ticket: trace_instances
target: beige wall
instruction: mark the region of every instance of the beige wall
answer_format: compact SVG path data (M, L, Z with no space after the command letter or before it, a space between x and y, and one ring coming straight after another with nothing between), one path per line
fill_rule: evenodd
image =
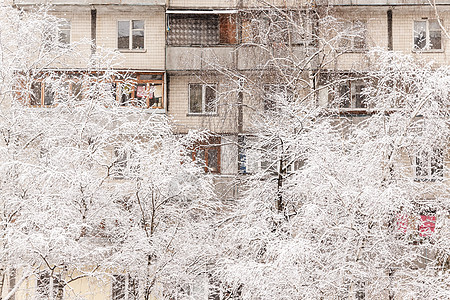
M70 39L71 43L76 44L76 51L75 55L71 54L61 59L62 63L54 67L67 68L73 67L76 68L86 68L91 54L90 39L91 30L90 23L90 10L86 9L75 9L77 10L57 11L52 12L52 14L59 18L64 19L70 22Z
M63 300L74 300L78 299L93 300L111 300L112 286L112 281L111 277L105 274L94 277L81 277L69 283L64 287L63 296ZM35 276L31 276L21 284L15 295L15 300L31 300L36 299L37 278ZM6 281L1 294L3 298L7 295L11 288L9 284L9 276ZM65 281L68 282L72 279L82 275L81 273L73 272L69 271L71 276L66 276ZM23 274L19 271L16 276L17 281ZM150 296L150 300L156 300L155 296Z
M169 8L227 8L236 6L236 4L238 0L167 0L167 4Z
M161 9L143 9L138 7L135 11L120 11L98 10L97 15L97 47L105 47L109 49L117 49L117 22L120 20L145 20L145 33L144 31L145 40L144 44L145 52L133 51L126 51L122 52L122 62L116 67L123 68L129 68L141 70L164 70L165 64L165 12Z
M450 6L441 6L435 11L428 6L400 6L388 7L390 6L372 7L341 7L337 9L334 14L340 20L363 20L367 22L367 33L366 40L368 45L368 49L376 47L387 49L388 43L387 10L392 8L392 28L393 50L401 52L405 54L413 55L418 58L435 61L439 65L446 65L450 63L450 40L446 36L450 29ZM418 52L413 50L413 33L414 21L428 19L436 19L438 15L443 27L441 31L442 45L442 50L438 50L422 51ZM327 66L331 68L345 70L350 70L355 69L359 70L368 68L370 63L365 56L365 52L354 52L350 53L339 54L338 58Z
M306 5L311 2L307 0L269 0L265 1L255 0L198 0L167 0L167 3L170 8L227 8L238 7L242 3L242 7L250 8L253 7L267 7L271 5L275 5L285 7L297 7L300 5Z
M154 7L148 6L146 7L135 7L129 8L125 11L120 10L99 8L97 11L97 16L96 39L99 52L101 47L111 51L117 50L117 22L120 20L145 20L145 25L144 32L145 38L144 47L144 51L120 51L120 55L114 60L114 68L121 69L152 70L163 71L165 67L165 13L162 7L156 6ZM62 63L52 66L62 68L86 68L91 54L91 49L88 43L91 38L91 12L89 8L85 7L77 7L72 10L68 7L62 8L60 7L51 13L56 16L67 20L71 22L71 42L79 45L75 56L72 54L66 58L61 59Z
M339 23L351 21L363 21L366 25L366 38L367 50L375 47L385 49L387 49L388 43L387 18L387 7L377 8L361 8L349 7L345 9L341 8L332 13L336 18ZM343 53L331 54L335 49L331 49L327 46L326 51L329 56L327 60L331 62L325 67L332 69L349 70L361 70L369 68L369 62L366 57L367 51L356 50ZM339 45L335 44L336 48Z
M237 97L230 94L225 94L226 90L225 82L219 80L219 78L213 76L209 77L187 76L178 75L169 77L168 94L169 101L168 114L173 118L178 132L185 133L190 129L207 129L219 133L232 133L237 132L237 113L236 106L231 104L236 102ZM218 104L217 114L206 115L199 115L189 114L189 83L217 83L219 103Z
M413 31L414 21L421 20L425 18L432 19L436 19L436 12L427 6L425 7L396 7L393 11L393 47L394 51L400 51L406 54L414 54L416 57L428 60L433 60L440 65L446 65L450 63L450 39L445 35L444 30L449 33L450 27L450 6L446 7L439 7L437 11L439 18L442 22L443 29L441 32L443 50L415 52L413 50Z

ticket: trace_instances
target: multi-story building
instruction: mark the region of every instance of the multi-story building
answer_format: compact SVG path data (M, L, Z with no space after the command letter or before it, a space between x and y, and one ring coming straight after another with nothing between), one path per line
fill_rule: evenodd
M185 134L190 130L208 130L215 134L205 149L193 151L193 159L200 158L205 161L207 171L216 174L216 182L227 198L236 196L237 188L233 179L240 173L251 173L253 169L261 167L262 162L250 162L242 151L243 144L252 138L252 121L260 114L270 110L272 99L292 94L300 95L319 105L336 109L355 123L369 114L364 98L365 74L372 67L366 51L376 47L392 51L398 51L434 61L439 65L447 65L450 46L447 30L450 19L450 5L447 0L435 1L431 6L428 1L349 0L312 1L290 0L257 1L247 0L185 0L63 1L53 0L51 10L52 14L67 21L62 30L62 38L68 43L75 43L87 38L94 41L94 47L80 46L80 52L87 58L104 49L121 52L121 61L113 67L124 77L111 82L111 89L120 105L136 105L172 116L178 134ZM419 179L448 178L448 149L443 149L435 152L440 158L414 159L409 171ZM124 294L116 291L120 288L109 281L104 286L90 284L90 299L131 299L132 279L122 276L128 290ZM331 15L338 20L340 38L327 45L321 45L317 40L320 30L317 18L323 14ZM29 98L29 104L35 106L51 106L53 100L47 96L45 83L33 84L33 92ZM91 72L86 60L68 61L64 67L54 66L57 70L70 72L74 77ZM28 287L42 288L45 284L54 288L55 282L43 277L27 283ZM25 10L43 1L19 0L12 2ZM83 278L72 290L81 290L89 285L89 280ZM289 17L289 23L277 19L278 10ZM71 91L82 90L73 83ZM114 297L115 294L123 294L125 298Z

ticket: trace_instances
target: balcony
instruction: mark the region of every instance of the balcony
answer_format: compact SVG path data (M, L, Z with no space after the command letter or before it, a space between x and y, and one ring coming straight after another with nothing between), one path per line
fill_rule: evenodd
M234 47L232 46L220 46L198 47L180 47L168 46L166 51L166 69L169 71L198 70L211 70L216 69L219 67L233 68L235 60Z
M165 5L165 0L148 0L144 1L140 0L54 0L50 3L57 6L62 5L77 5L81 6L98 5L135 5L144 6L161 5ZM16 0L15 3L17 5L41 5L43 0Z

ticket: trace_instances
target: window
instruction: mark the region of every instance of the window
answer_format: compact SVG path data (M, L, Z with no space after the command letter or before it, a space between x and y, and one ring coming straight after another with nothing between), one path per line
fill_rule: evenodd
M138 175L140 167L139 166L139 161L134 151L126 149L122 149L116 148L114 151L114 161L111 168L110 173L114 179L120 179L136 177Z
M271 174L278 174L281 166L281 173L289 175L299 170L305 166L306 161L299 155L289 157L287 156L281 161L280 161L277 150L279 146L269 142L260 141L255 137L241 135L243 136L238 136L238 165L240 174L253 174L259 172Z
M10 269L9 272L9 292L10 292L15 288L16 284L16 270L14 269ZM12 300L15 300L15 294L14 294L8 299Z
M112 288L112 300L139 300L139 287L138 280L134 278L129 275L113 275Z
M144 21L140 20L130 20L128 21L118 21L118 50L144 50Z
M414 21L414 50L442 50L441 32L441 28L438 20L429 19L429 20Z
M66 45L70 44L71 40L70 32L71 30L71 25L70 21L66 21L60 25L59 30L59 40L62 44L66 44Z
M36 282L37 291L36 291L39 296L39 299L50 299L59 300L63 298L63 285L60 274L56 275L50 276L50 272L46 271L41 271L37 276L37 284Z
M366 299L365 286L366 285L364 281L357 281L353 284L353 288L354 298L356 300L362 300Z
M277 84L267 84L265 85L264 86L264 110L272 110L276 108L278 103L278 105L282 105L283 101L285 101L289 99L287 98L292 96L288 91L287 87L285 85Z
M338 85L336 93L335 97L337 97L336 101L339 105L340 108L367 108L367 104L363 92L365 85L362 81L348 81Z
M417 153L415 159L415 163L414 167L415 173L415 179L421 181L434 181L443 178L444 172L444 155L442 149L435 149L432 151L422 151Z
M279 47L281 45L300 45L312 43L312 26L311 22L312 18L304 11L297 10L271 11L260 11L242 14L242 41L245 43L270 45Z
M203 166L206 172L216 173L220 173L220 166L221 148L220 150L221 138L219 137L211 137L208 141L199 143L195 145L191 153L192 159L202 166Z
M122 80L118 79L111 85L111 89L118 102L119 106L134 106L144 108L164 109L163 96L163 74L137 74L135 79L128 79Z
M342 33L342 37L339 41L339 48L344 51L360 51L366 49L367 45L366 44L366 32L367 34L366 26L366 22L358 20L359 21L347 21L343 23Z
M168 34L167 41L168 45L179 46L203 45L236 44L237 40L236 35L236 18L235 14L169 14L168 21Z
M29 103L32 106L50 106L54 104L55 102L55 94L51 87L51 85L47 83L47 84L43 81L36 81L31 84L30 92Z
M189 113L194 114L213 114L217 112L217 102L216 98L217 84L189 84Z
M27 104L34 107L50 107L55 105L57 101L60 101L68 99L77 100L77 101L82 100L83 94L83 90L82 77L74 75L68 78L58 77L64 75L57 75L56 77L50 76L46 79L42 79L36 80L31 83L28 96L20 93L19 92L19 97Z

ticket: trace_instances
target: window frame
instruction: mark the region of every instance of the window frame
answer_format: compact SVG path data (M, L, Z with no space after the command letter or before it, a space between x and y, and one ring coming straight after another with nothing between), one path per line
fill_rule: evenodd
M283 99L287 101L292 101L293 93L286 85L278 83L264 83L263 88L263 99L264 111L269 111L277 109L277 99L274 99L272 95L282 95Z
M194 162L197 160L198 153L203 150L204 156L204 170L206 173L221 174L221 142L222 140L220 136L213 136L204 141L198 142L192 147L191 152L191 157ZM209 164L209 156L208 149L212 149L217 151L217 170L212 169Z
M60 80L54 91L48 90L53 93L53 101L50 105L45 103L46 86L53 82L46 82L47 77L53 76L46 73L40 74L38 78L32 79L24 78L18 85L16 96L19 101L25 105L31 107L54 107L58 105L58 100L67 96L76 101L82 101L89 97L90 93L95 93L99 91L90 90L89 85L97 80L95 77L90 77L87 75L95 73L83 72L70 72L66 73L62 73L56 77ZM105 83L112 83L111 92L113 94L113 98L119 105L124 107L133 106L145 109L152 109L165 110L165 81L163 72L137 72L132 74L133 78L129 79L126 76L127 73L121 73ZM121 97L121 85L128 84L130 87L130 97L129 102L121 105L120 101ZM146 85L145 92L137 101L136 99L138 92L137 85ZM35 94L33 87L39 85L40 92ZM39 99L33 100L35 95L39 95ZM151 92L152 86L156 88Z
M165 104L164 81L164 73L133 73L137 78L123 80L118 78L114 79L114 80L111 84L115 85L112 89L115 93L116 101L120 107L127 107L131 106L138 107L145 109L164 109ZM151 105L151 101L160 97L155 97L155 91L151 92L153 94L151 99L150 96L150 92L144 96L145 100L140 99L136 100L138 88L136 88L144 83L148 89L152 86L161 86L161 99ZM123 86L130 86L129 97L128 101L122 103L122 97L123 93L122 90ZM144 77L149 75L154 76L161 76L161 79L144 79ZM144 103L146 105L138 105Z
M47 84L46 78L42 78L36 79L31 81L29 93L25 97L19 96L23 99L24 103L30 107L41 108L50 108L55 107L58 105L57 101L66 91L60 91L66 87L63 86L67 83L67 96L76 98L76 101L81 101L84 97L85 88L84 83L82 78L77 76L70 76L64 79L64 83L59 86L58 90L53 91L51 90L46 90L53 94L53 101L49 104L45 104L46 88ZM32 96L34 98L33 85L38 84L40 85L39 102L38 104L32 104ZM81 84L79 93L76 95L74 95L74 85Z
M442 37L442 21L438 19L422 18L424 19L417 20L413 20L412 29L412 52L444 52L444 45ZM426 30L425 28L426 37L425 44L424 48L420 48L416 47L415 38L416 34L415 27L416 22L425 22L426 26L425 24ZM431 43L430 32L434 32L430 30L430 21L436 21L439 27L440 37L440 48L438 49L431 48Z
M137 20L129 19L118 19L116 23L116 42L117 50L121 52L146 52L146 34L145 36L146 28L146 23L144 19ZM122 22L128 22L129 26L129 30L128 34L129 34L128 48L119 48L119 23ZM133 48L133 31L143 31L144 35L143 36L143 47L141 48ZM141 29L134 29L132 28L133 24L133 21L139 21L143 22L143 28Z
M57 274L57 276L51 273L47 270L39 272L36 276L36 294L44 297L41 298L46 298L58 300L62 300L64 297L64 284L62 284L61 274Z
M426 181L430 182L441 181L444 179L445 163L445 157L444 150L440 148L436 148L429 151L421 151L415 154L413 158L414 180L417 181ZM435 162L439 165L434 166L433 162ZM422 174L425 173L425 175Z
M118 180L126 180L140 177L139 176L140 166L140 160L135 150L117 147L115 147L113 152L113 156L114 160L111 166L110 172L109 174L113 179Z
M339 51L344 52L352 53L365 52L368 50L367 35L368 31L367 28L367 24L368 24L367 20L344 20L343 25L343 31L348 30L346 31L352 32L357 30L354 29L359 29L356 27L360 25L363 36L343 34L342 39L338 41L338 47ZM363 47L355 47L356 42L354 41L359 38L362 38ZM344 39L348 40L350 44L349 46L343 46L342 43Z
M53 99L51 103L46 105L45 101L46 91L46 84L45 79L39 79L37 80L33 80L30 85L30 91L27 98L26 102L28 106L33 107L42 107L49 108L54 107L58 104L56 104L57 96L58 96L56 91L51 91L51 88L49 92L53 94ZM38 101L35 103L39 102L39 104L33 104L32 101L32 97L34 97L33 85L38 84L40 85L40 95Z
M349 95L345 98L349 100L349 107L345 106L345 102L339 100L338 107L340 110L351 111L351 110L358 111L365 111L369 109L369 105L365 101L364 96L361 91L368 86L364 81L360 80L346 80L337 84L334 91L335 95L333 100L336 101L336 99L342 100L343 96L340 92L342 87L347 86ZM360 102L360 106L357 106L358 101L357 100L358 94L361 98ZM362 86L361 90L358 93L357 86Z
M436 210L432 208L424 209L417 208L414 212L409 213L407 212L398 212L395 217L395 229L398 235L406 235L421 239L429 238L433 236L436 232L437 217ZM415 238L413 242L416 242Z
M199 83L191 82L193 83L188 83L188 116L198 116L207 115L209 116L218 114L218 99L217 95L218 91L218 83ZM201 85L202 89L202 96L201 111L199 112L192 112L191 109L191 86L195 86L193 85ZM215 96L213 102L214 103L213 107L213 111L206 111L207 104L206 101L206 88L208 87L212 87L212 90L215 92Z
M64 21L59 27L58 37L60 42L65 45L70 45L72 42L72 24L71 20L67 19L64 20ZM63 41L62 42L61 36L64 31L68 31L68 41L67 43Z
M138 278L133 278L128 274L112 274L111 291L111 300L136 300L140 299L140 286ZM134 297L130 292L130 281L133 287L131 292L134 292ZM124 293L117 295L117 290L121 291ZM121 280L117 279L121 277Z
M240 28L241 26L241 43L249 45L253 45L260 44L274 47L275 48L282 48L286 46L309 46L313 44L314 40L311 33L313 26L311 19L308 15L307 10L301 9L284 9L272 15L270 10L247 13L241 13L240 17L241 21ZM272 30L273 26L283 28L284 32L279 36L272 37L273 33L278 33L279 29ZM307 28L303 32L299 32L298 28Z

